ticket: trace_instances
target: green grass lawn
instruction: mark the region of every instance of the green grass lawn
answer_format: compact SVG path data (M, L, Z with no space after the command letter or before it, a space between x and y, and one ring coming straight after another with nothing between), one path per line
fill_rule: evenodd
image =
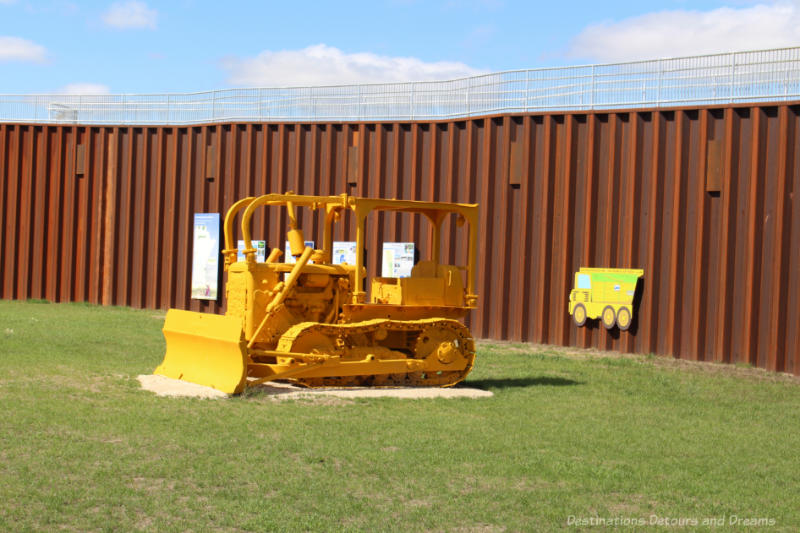
M597 528L574 520L643 520L649 530L651 520L699 520L699 525L660 529L702 530L702 519L721 518L729 530L731 517L773 519L775 526L756 529L791 531L800 526L800 380L743 368L682 364L656 357L620 357L522 345L480 343L475 368L465 385L494 391L493 399L275 400L257 393L226 400L160 398L139 388L136 375L152 372L164 353L161 312L78 305L0 301L0 530L307 531L532 531L613 529L612 522Z

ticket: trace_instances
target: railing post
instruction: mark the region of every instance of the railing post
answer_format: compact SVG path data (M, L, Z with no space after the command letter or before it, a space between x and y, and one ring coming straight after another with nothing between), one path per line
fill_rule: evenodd
M734 91L735 83L734 85L736 62L736 54L735 52L731 54L732 56L731 68L729 96L729 102L733 104L734 98Z
M526 68L526 73L525 96L525 102L524 106L525 112L528 112L529 105L530 75L530 70Z
M417 85L413 82L409 85L411 86L410 103L409 115L411 120L414 120L415 113L414 109L415 101L414 103L415 91L415 85Z
M788 100L788 93L789 77L789 73L788 68L786 71L785 69L784 80L784 100Z
M595 101L595 65L591 65L591 81L590 104L590 109L594 111Z
M661 107L662 99L661 91L662 91L663 64L664 60L662 59L658 61L658 77L657 96L657 100L656 107Z
M215 121L216 111L216 106L217 90L213 90L212 93L212 103L211 118L210 116L211 121Z

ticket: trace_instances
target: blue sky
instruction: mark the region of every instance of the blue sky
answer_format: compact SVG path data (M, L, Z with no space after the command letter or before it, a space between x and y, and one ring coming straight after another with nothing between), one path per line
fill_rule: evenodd
M747 0L626 2L622 1L522 2L507 0L376 0L369 2L303 2L174 0L170 2L142 1L0 0L0 93L142 93L189 92L238 87L266 87L450 79L484 72L563 65L610 62L800 45L800 0L751 2Z

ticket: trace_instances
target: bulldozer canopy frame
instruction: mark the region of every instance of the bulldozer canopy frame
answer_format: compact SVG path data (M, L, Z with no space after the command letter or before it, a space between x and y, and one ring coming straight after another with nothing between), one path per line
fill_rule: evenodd
M458 214L458 224L469 223L467 274L467 302L471 308L476 301L475 286L477 253L478 204L466 204L385 199L376 199L356 197L344 194L337 196L308 196L286 193L244 198L233 204L226 215L224 225L225 248L223 252L226 266L236 261L237 251L234 241L234 220L237 214L243 210L241 225L246 262L254 262L256 252L252 244L251 224L254 211L262 206L286 207L291 229L298 229L295 207L304 207L313 210L325 210L322 251L325 263L331 263L333 243L333 223L340 218L341 212L350 211L355 215L356 235L356 280L353 303L364 303L366 294L361 289L364 277L364 251L366 236L365 232L366 220L370 213L377 211L402 212L424 215L430 222L433 232L431 260L438 265L441 248L441 224L449 214Z

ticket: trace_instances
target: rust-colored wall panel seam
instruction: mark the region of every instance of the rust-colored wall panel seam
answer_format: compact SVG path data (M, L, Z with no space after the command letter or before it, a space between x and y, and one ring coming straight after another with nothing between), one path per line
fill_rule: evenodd
M152 177L150 186L151 190L150 198L154 201L149 207L151 220L148 247L151 251L148 263L148 278L146 298L146 307L151 308L159 306L162 278L160 271L163 258L163 247L156 243L162 243L164 201L163 197L165 176L166 161L165 146L166 128L159 128L156 133L156 137L154 153L155 161L155 173Z
M162 257L164 262L162 266L162 292L160 300L160 308L167 308L174 305L175 269L172 265L176 265L175 238L177 231L177 214L176 183L178 179L180 155L179 157L181 131L178 127L170 130L171 139L168 143L166 170L164 188L164 207L162 216L164 229L162 237L161 235L163 251Z
M659 270L656 266L656 252L660 248L661 220L658 204L661 194L663 180L659 174L660 164L663 157L662 142L662 129L663 116L661 112L655 110L652 117L653 137L653 153L650 170L650 195L648 199L648 216L647 239L649 243L646 260L644 285L646 294L643 298L644 308L640 321L640 325L646 322L647 325L642 328L644 332L643 351L653 354L656 350L659 318L656 312L658 299L659 275Z
M60 167L58 163L58 147L62 133L62 128L49 127L45 133L47 148L46 154L47 162L47 170L43 179L47 188L47 201L44 207L45 211L42 215L42 222L47 225L45 244L47 255L44 266L45 270L44 277L44 298L51 300L56 300L58 292L57 288L61 275L58 263L59 228L61 227L61 214L58 206L62 181L60 177Z
M695 289L691 299L691 312L690 349L692 358L696 360L703 360L703 333L706 317L703 308L703 302L706 298L707 292L707 249L710 244L707 238L707 231L706 224L708 208L708 202L705 184L707 169L707 149L709 138L708 122L709 112L702 109L699 114L700 128L700 138L698 164L699 164L697 186L694 192L698 203L696 223L695 225L697 238L695 242L693 271L689 274L695 279Z
M493 282L486 292L492 299L492 327L491 336L497 338L508 338L508 328L510 317L510 306L508 301L518 298L518 290L511 290L508 268L509 262L513 260L514 251L510 243L512 236L510 230L509 217L498 217L494 226L491 241L496 244L492 247L487 244L484 250L491 250L499 256L507 259L501 262L493 262L492 277ZM508 147L510 143L510 117L504 117L502 121L493 121L493 142L498 147L491 151L494 160L492 166L494 170L493 174L501 178L493 180L491 190L493 195L492 199L487 199L493 206L492 212L510 212L509 205L509 192L508 179L502 176L507 176L508 168Z
M760 159L762 152L762 111L758 108L754 108L751 114L753 134L750 149L750 171L747 177L748 198L746 259L747 263L747 271L745 289L746 296L742 306L743 317L742 342L747 363L756 364L756 348L758 329L758 310L756 306L757 298L758 277L760 272L760 248L757 244L757 240L761 235L760 199L763 193L762 175L759 171L761 164Z
M117 196L117 184L118 128L105 128L103 131L101 148L104 154L102 166L104 190L102 200L102 210L103 214L102 225L102 262L100 266L102 274L101 300L103 305L111 305L114 300L113 289L113 277L115 276L114 241L116 222L116 211L115 200Z
M61 293L61 285L63 284L62 257L63 242L61 238L61 229L65 222L63 218L63 212L61 207L64 188L63 163L62 159L63 147L64 128L57 128L55 132L55 140L51 146L50 151L51 162L50 169L50 186L51 194L48 209L48 224L51 229L49 234L48 249L50 256L49 266L50 270L47 277L46 296L49 300L58 301Z
M600 197L605 205L605 218L602 222L602 247L603 253L600 266L609 267L619 267L615 259L617 244L616 234L619 209L615 209L618 191L616 184L619 175L618 168L619 139L618 126L621 116L617 113L609 114L608 122L609 126L609 139L610 145L605 173L606 184L605 197ZM605 332L601 333L601 343L599 347L608 350L613 348L614 332Z
M519 290L519 317L514 335L517 340L528 341L531 337L529 325L531 321L531 292L533 284L533 278L530 266L533 254L532 231L533 224L532 209L535 189L534 176L531 170L532 154L531 144L532 140L532 118L523 116L522 125L522 167L520 188L517 193L520 199L519 219L522 227L520 240L521 248L516 257L516 270L518 274Z
M9 210L9 201L8 196L9 183L11 179L8 168L10 158L8 151L9 130L11 126L0 123L0 225L2 225L2 231L0 231L0 251L3 255L0 259L0 264L3 268L0 271L0 297L7 298L13 297L6 293L6 278L11 275L11 271L5 267L5 249L7 242L11 237L11 234L6 232L7 224L6 217Z
M101 263L102 222L103 218L102 207L102 195L104 194L102 181L101 164L98 159L102 157L102 151L98 150L100 143L97 139L100 129L93 127L87 129L86 156L86 170L90 179L89 203L87 207L91 217L91 227L88 242L88 261L91 266L86 273L87 289L86 300L91 303L100 303L100 269L97 265Z
M0 124L0 224L5 228L6 225L5 216L8 211L7 201L7 191L10 179L7 168L9 158L6 146L8 138L8 132L9 126L4 124ZM0 272L0 297L7 298L5 291L5 280L9 272L4 268ZM0 233L0 253L4 253L6 241L9 236L4 229ZM4 267L3 258L0 258L0 264Z
M32 209L31 222L33 230L31 256L32 266L29 281L29 293L32 298L40 299L44 297L44 286L46 277L45 270L45 264L47 253L45 248L46 234L46 218L47 184L46 177L49 164L47 136L42 133L43 127L36 127L35 136L37 140L34 152L35 163L34 178L34 199Z
M182 307L186 305L187 296L191 290L191 248L194 201L194 195L195 181L199 178L196 174L195 149L195 132L189 128L185 140L185 145L181 152L182 159L185 163L181 167L180 179L176 191L179 209L178 219L179 227L177 248L177 266L176 303ZM197 309L196 301L192 301L188 307ZM181 225L180 221L184 221Z
M196 135L192 135L194 150L189 154L190 170L186 176L187 188L192 194L187 202L189 216L193 217L194 213L206 213L209 209L209 197L213 192L212 187L226 179L220 171L225 156L224 149L224 124L214 126L207 126L194 131ZM200 311L204 303L193 299L191 303L193 310ZM186 236L187 242L193 243L193 226ZM209 159L209 149L213 150L213 157ZM191 277L191 267L189 266L187 271ZM192 280L189 276L189 286Z
M131 240L130 235L132 227L132 215L131 211L134 156L134 128L120 128L120 161L118 194L116 201L118 206L117 217L119 234L115 253L116 269L114 303L118 305L130 305L129 293L130 289L130 250Z
M483 142L480 148L482 152L480 173L478 179L481 185L478 198L481 221L478 233L478 247L482 250L485 258L487 252L491 253L490 238L492 233L493 221L490 217L489 207L491 203L491 189L490 185L491 153L493 149L493 124L492 119L483 119ZM484 310L489 309L491 304L491 274L490 265L484 260L478 268L477 285L481 302L473 317L478 326L479 336L490 336L490 325Z
M18 227L18 220L19 192L21 177L20 165L21 157L19 152L20 146L21 126L9 126L11 133L7 151L9 160L8 167L8 185L6 201L6 216L3 228L6 234L4 257L4 287L3 294L8 298L15 298L15 282L18 272L16 265L17 243L19 238Z
M62 169L61 178L65 184L61 201L61 209L64 214L65 223L61 225L61 240L62 254L61 259L62 281L60 285L59 301L71 301L74 297L74 283L75 259L74 253L75 223L75 211L74 207L75 197L75 189L74 162L76 127L65 128L65 135L62 141Z
M637 166L640 131L640 113L631 113L629 121L630 125L627 148L626 171L623 176L627 176L625 191L625 197L622 229L623 251L623 261L621 266L625 268L636 268L640 266L635 264L636 246L636 230L639 226L640 207L637 201L637 194L640 178L637 174ZM624 351L630 352L634 350L635 335L628 334L622 339ZM630 326L636 328L638 324Z
M671 355L676 355L676 347L679 343L678 339L680 335L678 314L681 310L679 279L680 247L682 243L680 238L681 222L681 193L683 189L684 151L684 112L678 111L675 118L675 150L672 180L672 215L670 236L669 271L667 278L669 285L668 291L669 297L666 331L667 343L665 352Z
M595 205L599 202L597 183L598 155L597 144L597 114L590 114L586 117L588 122L587 159L587 171L585 175L585 195L583 219L584 221L582 255L579 266L592 266L596 243L593 237L594 217L596 212ZM592 329L588 327L582 327L579 334L579 346L586 348L592 345Z
M18 251L16 256L18 273L17 278L17 285L15 291L16 298L25 299L30 296L29 289L31 249L31 232L33 205L33 194L35 159L34 150L35 144L34 125L24 128L25 134L21 142L22 172L22 180L20 186L19 213L19 230Z
M789 152L791 159L791 180L787 175L787 185L791 182L791 202L786 201L792 213L788 218L790 230L788 232L790 239L789 253L791 258L789 263L792 267L789 274L787 310L793 313L793 317L787 313L787 325L792 327L787 332L787 339L794 338L794 342L789 345L792 349L786 357L786 370L798 375L800 374L800 248L797 244L800 240L800 157L798 153L800 149L800 108L791 107L792 129L792 148Z
M87 270L86 251L86 239L89 222L86 212L87 202L87 194L85 161L79 162L80 158L85 158L85 149L78 148L84 146L86 127L79 127L75 129L71 152L74 162L69 168L70 177L74 182L74 214L75 225L73 229L73 237L75 260L75 264L72 293L70 299L76 301L85 301L85 275ZM84 174L78 174L78 165L84 165Z
M772 281L772 291L770 301L770 318L767 343L768 349L766 365L767 370L784 371L785 363L778 356L778 352L785 352L786 322L787 318L786 313L787 298L781 296L788 287L788 273L789 267L788 260L791 244L786 231L787 225L786 215L788 211L787 175L789 171L789 160L791 139L789 125L789 108L785 106L779 108L779 129L778 170L776 188L775 227L771 277Z
M98 181L95 157L96 148L98 144L95 138L97 127L87 127L85 134L85 162L86 199L85 212L89 220L86 237L85 259L88 266L84 273L86 288L84 295L85 301L91 303L98 303L98 286L98 270L95 265L99 262L99 244L100 240L99 225L101 220L99 210L101 204L100 200L101 186Z
M130 244L128 261L130 286L129 293L129 305L138 308L143 307L143 293L145 289L144 276L145 265L144 261L145 243L147 236L148 217L147 208L149 204L147 193L147 186L150 156L150 142L147 128L142 128L139 134L135 135L134 142L136 155L132 158L130 212L134 222L130 238Z
M733 168L735 163L734 140L734 121L737 115L730 109L726 109L725 114L725 123L724 172L722 198L722 215L719 264L717 265L718 279L718 292L720 296L720 305L717 312L714 361L730 362L729 345L729 319L731 302L729 296L729 280L731 270L729 258L732 243L730 227L734 197Z
M556 270L556 299L567 303L572 283L572 253L571 238L573 234L575 209L573 209L575 192L575 178L574 174L575 162L574 131L575 115L564 117L565 127L563 153L561 157L563 161L563 173L560 179L563 184L561 208L562 212L560 234L559 265ZM556 315L556 321L555 340L560 344L568 344L571 322L567 315L561 313Z
M401 182L403 173L401 151L403 137L400 125L394 125L392 129L391 145L387 152L391 151L391 156L389 159L389 170L386 176L387 185L386 196L392 198L402 198ZM394 241L400 241L404 238L401 232L403 228L398 216L391 216L387 240Z
M549 313L550 286L549 267L552 250L551 241L552 231L551 200L553 180L551 174L552 170L553 118L549 115L544 118L543 125L543 156L541 164L542 190L538 205L540 212L540 222L534 230L538 230L538 241L539 245L537 258L540 268L537 274L537 292L538 304L535 316L536 326L534 342L542 343L546 341Z

